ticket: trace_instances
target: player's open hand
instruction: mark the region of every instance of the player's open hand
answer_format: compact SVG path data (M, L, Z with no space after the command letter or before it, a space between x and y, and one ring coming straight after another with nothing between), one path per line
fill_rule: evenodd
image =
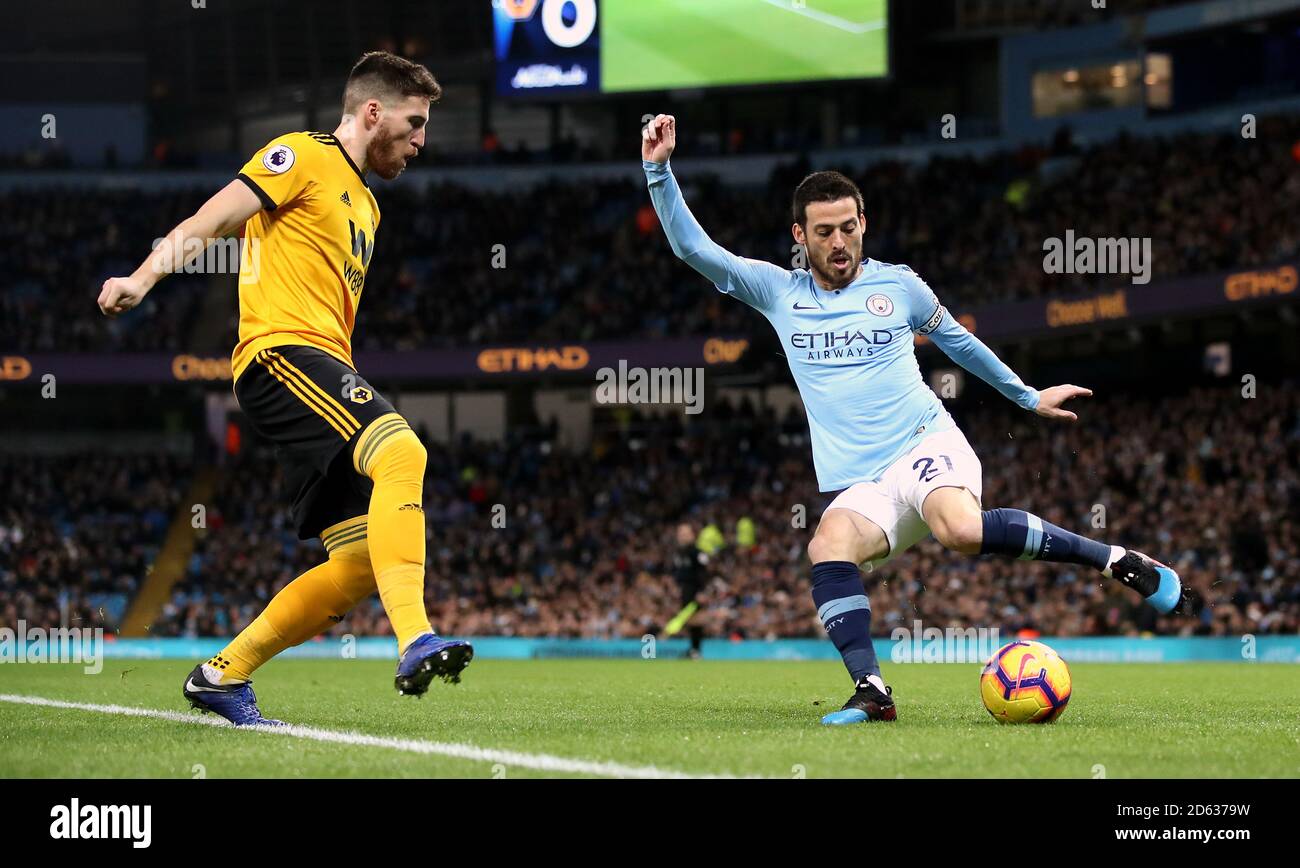
M148 291L139 279L132 277L116 277L105 280L98 298L98 304L101 310L106 316L115 317L138 306Z
M1076 414L1061 408L1065 402L1076 397L1089 397L1094 393L1089 389L1067 384L1053 387L1039 391L1039 403L1035 411L1039 415L1047 418L1074 421L1078 418Z
M642 128L642 159L662 164L668 161L675 147L675 116L659 114Z

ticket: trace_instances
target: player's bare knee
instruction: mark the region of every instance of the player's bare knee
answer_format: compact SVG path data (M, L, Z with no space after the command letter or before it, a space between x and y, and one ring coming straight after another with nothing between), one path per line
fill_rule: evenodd
M969 555L980 554L983 531L978 513L973 517L964 515L939 519L932 525L931 529L937 541L947 549Z
M837 546L828 539L815 535L808 543L806 549L810 562L814 564L838 559L834 554Z
M859 545L859 532L850 519L844 516L831 514L824 517L813 537L808 544L807 550L810 561L815 564L830 561L842 561L859 562L856 556Z

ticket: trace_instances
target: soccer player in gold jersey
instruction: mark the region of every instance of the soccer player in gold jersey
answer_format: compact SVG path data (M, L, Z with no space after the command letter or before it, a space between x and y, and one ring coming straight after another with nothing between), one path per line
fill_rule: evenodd
M279 652L314 637L339 621L355 604L377 590L398 641L397 689L401 694L422 695L436 676L455 683L474 654L468 642L442 639L433 632L424 606L425 530L421 493L427 452L401 414L357 373L351 357L351 336L381 216L366 179L367 171L391 181L423 147L430 107L442 90L427 68L386 52L369 52L354 67L345 86L342 119L333 134L302 132L280 136L253 156L234 180L173 230L131 276L106 279L97 302L108 317L136 308L159 279L199 255L208 243L244 228L239 287L239 341L231 358L236 397L255 430L279 447L300 539L321 538L329 558L282 589L255 620L215 657L195 667L185 681L184 696L197 708L218 713L237 725L279 723L262 718L250 685L252 672Z

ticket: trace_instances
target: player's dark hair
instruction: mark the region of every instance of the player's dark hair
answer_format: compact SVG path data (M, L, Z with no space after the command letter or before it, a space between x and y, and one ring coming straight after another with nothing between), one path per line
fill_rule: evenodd
M846 176L836 171L821 171L808 175L795 189L793 200L793 220L801 226L806 226L807 215L806 211L808 204L816 202L832 202L851 197L856 203L858 213L864 213L865 209L862 195L856 184Z
M432 102L438 101L442 94L442 88L426 67L386 51L373 51L363 54L351 71L345 87L343 113L352 113L362 101L373 98L382 100L415 96L425 96Z

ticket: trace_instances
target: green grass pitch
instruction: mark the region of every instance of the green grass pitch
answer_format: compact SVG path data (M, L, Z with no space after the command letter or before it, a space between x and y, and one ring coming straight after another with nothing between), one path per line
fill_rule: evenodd
M602 89L608 92L812 80L874 77L886 74L888 49L885 0L806 0L800 9L790 0L633 0L608 0L602 5L601 46Z
M683 773L796 777L1234 777L1300 777L1300 667L1250 664L1075 665L1073 700L1061 720L1050 726L1000 726L985 713L977 694L978 666L904 664L887 669L900 709L895 725L819 726L820 715L841 705L850 688L840 667L834 663L654 660L540 661L477 661L457 687L437 682L423 700L398 697L392 688L392 664L380 661L285 660L269 663L254 680L264 714L322 730L522 752L529 755ZM576 774L458 755L406 752L389 746L314 741L286 735L195 725L188 720L156 719L0 702L0 777L443 777L532 777ZM185 712L179 688L192 663L184 661L109 661L100 675L85 675L77 665L13 664L0 666L0 694ZM619 776L603 769L584 773Z

